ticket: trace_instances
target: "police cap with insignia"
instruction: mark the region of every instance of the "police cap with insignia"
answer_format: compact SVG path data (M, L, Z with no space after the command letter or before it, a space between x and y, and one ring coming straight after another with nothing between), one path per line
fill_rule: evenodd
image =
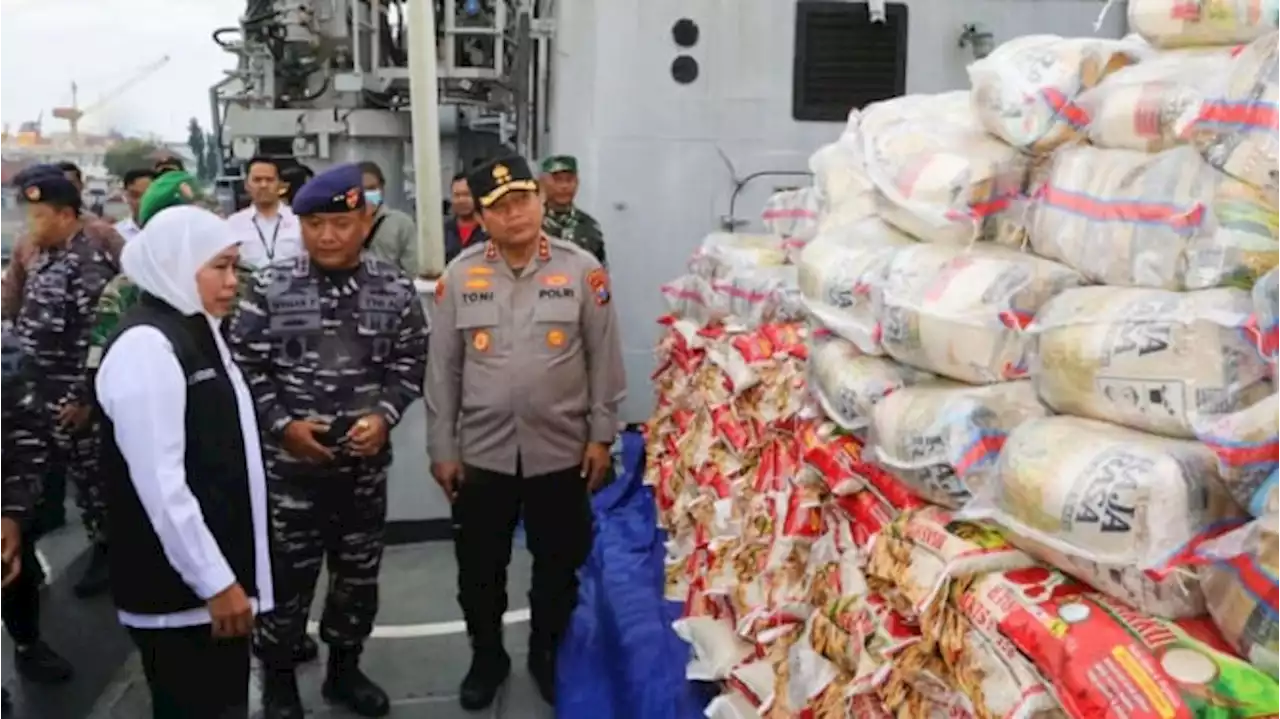
M137 221L140 227L145 227L148 221L163 210L176 206L193 204L203 199L203 195L199 192L197 180L190 174L180 170L172 170L162 174L156 178L144 193L139 202Z
M467 178L469 188L473 196L483 209L490 207L500 198L513 191L524 191L535 192L539 189L537 182L527 162L520 156L507 156L484 163L470 173Z
M79 191L63 172L51 165L40 165L28 169L18 174L14 180L20 201L31 203L43 203L58 207L65 207L79 212L82 207L82 198Z
M543 160L541 164L541 169L543 174L553 174L561 172L565 172L577 174L578 166L576 157L569 155L554 155Z
M331 168L320 173L305 183L294 196L292 207L295 214L300 216L323 213L344 213L364 209L365 203L362 182L362 173L358 164L346 164Z

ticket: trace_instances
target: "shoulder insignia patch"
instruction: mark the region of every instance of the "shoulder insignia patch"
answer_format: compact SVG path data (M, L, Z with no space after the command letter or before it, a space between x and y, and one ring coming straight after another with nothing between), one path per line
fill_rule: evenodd
M607 272L602 268L595 268L588 273L586 277L587 284L597 305L602 306L608 304L611 299L609 278Z

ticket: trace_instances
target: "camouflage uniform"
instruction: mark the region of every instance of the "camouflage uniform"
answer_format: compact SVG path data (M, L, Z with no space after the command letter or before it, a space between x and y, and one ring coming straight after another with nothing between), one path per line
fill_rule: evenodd
M598 222L592 216L574 206L566 210L556 210L548 206L544 213L543 230L549 237L571 242L590 253L603 265L607 265L605 248L602 230Z
M389 444L377 457L357 458L336 450L337 458L328 465L305 464L279 445L285 427L292 420L320 419L342 432L362 416L377 412L394 428L407 406L421 396L426 362L427 323L421 302L412 282L391 265L366 255L357 269L348 273L327 273L312 265L308 256L278 262L256 273L230 329L230 344L254 394L264 441L272 515L273 565L276 571L276 611L259 619L259 640L263 658L274 667L293 665L291 650L301 641L322 561L327 558L331 579L321 625L321 638L334 649L358 651L371 631L378 604L378 574L382 552L386 505L386 476L391 457Z
M99 484L89 480L94 477L93 435L87 426L70 432L58 426L57 413L66 401L85 403L86 362L95 312L100 294L116 272L116 263L105 249L79 232L63 248L44 249L30 261L23 298L14 325L14 334L23 352L23 373L32 378L40 412L30 423L19 423L19 435L14 441L32 448L32 460L46 476L66 475L77 487L77 499L90 540L100 543L105 527L104 501Z

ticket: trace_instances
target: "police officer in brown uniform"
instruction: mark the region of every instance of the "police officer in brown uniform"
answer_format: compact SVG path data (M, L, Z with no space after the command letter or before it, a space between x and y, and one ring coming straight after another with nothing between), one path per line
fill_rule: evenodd
M532 619L528 667L546 701L553 703L556 647L577 601L576 571L590 551L592 532L589 493L602 483L611 463L609 449L618 428L617 410L625 394L625 373L608 275L592 255L572 244L542 234L543 211L535 178L524 159L509 156L480 166L467 178L490 241L466 248L447 268L436 289L427 378L428 443L433 475L452 501L460 601L473 649L473 661L461 688L461 705L471 711L489 706L510 670L510 660L502 645L502 616L507 608L506 581L514 531L521 512L534 562L530 604Z

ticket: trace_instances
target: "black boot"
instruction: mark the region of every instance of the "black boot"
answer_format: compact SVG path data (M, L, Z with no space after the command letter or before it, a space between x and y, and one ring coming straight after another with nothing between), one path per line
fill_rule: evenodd
M305 714L300 698L295 674L292 668L287 669L264 667L262 699L263 709L262 719L302 719Z
M73 675L73 669L68 662L42 641L38 640L31 644L15 649L15 662L18 673L30 681L45 684L55 684L69 681Z
M546 650L531 650L527 660L527 667L533 679L543 700L553 707L555 706L555 671L556 655L554 651Z
M293 649L292 654L292 658L294 665L308 663L317 659L319 653L317 642L309 635L304 634L302 638ZM264 659L264 651L258 640L257 636L255 633L252 649L255 656L261 660Z
M389 697L383 689L369 679L359 668L360 649L341 649L330 646L326 677L322 686L322 695L328 702L341 705L357 715L367 717L385 717L390 711Z
M466 711L478 711L489 707L495 700L499 690L509 674L511 665L510 658L500 643L476 643L473 647L473 660L460 688L460 704Z
M73 588L73 592L77 598L87 598L101 594L109 588L109 567L106 546L102 544L96 544L93 548L89 563L83 575Z

